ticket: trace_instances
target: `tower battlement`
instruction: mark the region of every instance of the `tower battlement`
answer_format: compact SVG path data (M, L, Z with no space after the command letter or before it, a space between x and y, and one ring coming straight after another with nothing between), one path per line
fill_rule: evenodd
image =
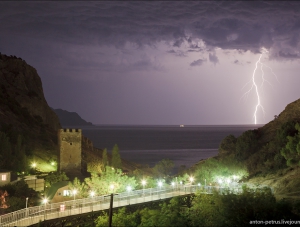
M65 129L60 129L61 134L62 133L75 132L81 133L83 131L80 129L75 129L67 128L63 128Z

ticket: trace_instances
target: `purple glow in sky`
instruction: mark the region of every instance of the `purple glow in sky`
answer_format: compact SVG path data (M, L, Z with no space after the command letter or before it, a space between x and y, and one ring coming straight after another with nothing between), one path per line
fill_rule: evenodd
M199 1L133 2L97 1L87 2L73 1L14 2L0 2L0 52L9 55L15 55L22 58L29 64L36 68L42 80L46 100L50 106L76 112L86 120L98 124L190 124L203 125L226 124L254 124L253 115L257 99L254 92L249 92L248 96L242 96L251 88L249 83L263 47L269 52L260 59L263 63L272 68L278 79L266 67L264 77L270 82L258 87L262 95L260 101L265 111L258 110L256 123L261 124L269 122L284 109L287 104L300 98L299 86L300 82L300 2L261 1L251 2L236 1L230 2L213 1L205 2Z

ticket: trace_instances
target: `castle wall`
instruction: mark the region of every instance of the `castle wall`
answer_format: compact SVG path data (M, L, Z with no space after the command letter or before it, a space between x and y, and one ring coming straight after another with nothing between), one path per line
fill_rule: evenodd
M81 172L81 164L82 142L82 133L81 129L59 129L58 134L59 155L58 156L59 161L58 164L58 170L61 171L66 172L66 174L72 174L70 175L80 174Z

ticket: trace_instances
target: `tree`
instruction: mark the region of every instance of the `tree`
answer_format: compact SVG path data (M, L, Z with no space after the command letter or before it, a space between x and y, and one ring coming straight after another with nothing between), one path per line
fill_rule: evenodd
M9 138L6 134L6 133L0 131L0 154L2 158L1 157L0 163L0 167L4 169L11 169L12 157L12 153L11 144Z
M169 177L172 173L172 171L174 167L174 162L172 160L168 159L163 159L157 163L153 168L153 171L156 177L164 178L165 177Z
M137 185L136 181L134 177L128 177L127 175L123 175L123 172L119 169L114 169L111 167L107 166L105 172L104 170L101 174L97 173L91 173L91 178L86 178L85 181L91 190L95 191L97 195L101 195L106 194L113 192L115 193L118 192L122 192L126 191L126 187L130 185L133 190ZM110 187L113 185L113 188Z
M221 142L219 148L219 152L220 154L227 153L234 153L236 149L236 145L237 139L234 135L229 135L225 137Z
M139 226L140 223L139 218L139 211L134 212L130 213L126 212L126 208L124 207L119 209L115 212L113 214L112 222L112 226L128 226L132 227ZM95 220L96 226L97 227L104 227L108 226L108 214L103 212L101 216L100 216Z
M115 144L112 150L112 159L111 166L117 169L121 169L122 167L122 163L121 158L119 152L119 148L117 144Z
M28 206L37 206L40 201L40 199L37 192L30 188L28 186L24 180L20 180L13 184L8 184L1 187L0 190L5 191L7 191L8 195L6 198L6 203L8 207L5 212L12 212L21 209L25 208L26 202L26 198L30 198L28 200Z
M107 165L109 165L108 160L107 151L106 147L103 151L102 156L102 160L103 166L102 164L103 172L105 170Z
M18 135L17 139L17 143L15 149L15 167L14 169L18 172L26 172L27 168L28 170L27 159L25 153L25 149L23 143L23 137L20 135Z
M289 166L298 165L296 164L300 165L300 126L298 123L295 125L295 129L299 132L293 136L287 136L287 142L285 147L281 149L281 154L286 160L287 165Z
M69 182L69 186L72 191L75 190L76 190L77 194L76 192L77 197L82 198L87 197L89 192L88 191L88 186L85 182L81 182L76 176L73 181L74 182Z
M237 138L235 156L237 160L242 161L246 159L252 154L256 152L258 147L258 136L257 134L258 130L249 130L245 132L242 135Z
M70 179L66 176L65 172L51 172L53 173L49 173L45 178L45 185L46 187L50 187L52 184L62 181L66 181Z

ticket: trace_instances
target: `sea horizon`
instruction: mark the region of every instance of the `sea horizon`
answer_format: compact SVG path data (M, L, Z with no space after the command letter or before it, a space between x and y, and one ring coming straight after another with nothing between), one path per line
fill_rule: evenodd
M214 156L218 153L218 149L221 142L225 137L231 134L237 137L245 131L255 129L262 126L257 124L245 125L184 125L184 127L177 125L116 125L107 125L102 125L82 127L83 135L90 139L95 147L102 149L106 148L109 153L115 144L117 144L122 158L131 161L152 166L159 161L166 158L174 161L177 167L181 165L191 166L200 160Z

